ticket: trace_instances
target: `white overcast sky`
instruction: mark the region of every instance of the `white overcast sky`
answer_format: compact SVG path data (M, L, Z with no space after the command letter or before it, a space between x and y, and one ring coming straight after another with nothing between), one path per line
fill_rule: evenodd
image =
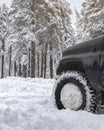
M74 25L75 21L76 21L75 18L75 8L79 11L80 11L82 3L83 2L85 1L83 0L65 0L69 2L72 10L73 15L71 17L73 25Z
M75 9L80 10L81 9L81 5L84 0L65 0L68 1L70 3L72 11L73 11L72 21L74 24L75 20L75 16L74 9L77 8ZM0 5L4 3L9 7L10 7L12 0L0 0Z

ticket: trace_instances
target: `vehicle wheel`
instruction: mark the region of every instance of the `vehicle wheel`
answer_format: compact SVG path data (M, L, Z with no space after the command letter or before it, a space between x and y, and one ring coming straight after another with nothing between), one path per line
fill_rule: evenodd
M96 106L96 95L95 91L91 86L88 81L85 77L86 76L83 76L77 72L68 72L63 74L62 74L58 80L56 81L55 86L54 92L55 100L56 105L58 109L62 109L65 108L63 109L80 110L85 110L93 112L95 112Z

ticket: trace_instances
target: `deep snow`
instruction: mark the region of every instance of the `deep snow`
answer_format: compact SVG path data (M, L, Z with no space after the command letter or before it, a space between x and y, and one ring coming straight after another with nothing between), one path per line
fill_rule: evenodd
M54 81L55 80L45 79L36 79L26 78L28 79L21 78L17 78L10 77L3 79L0 80L0 130L104 130L104 115L96 115L85 111L81 111L61 110L57 110L57 109L54 105L52 98L52 92Z

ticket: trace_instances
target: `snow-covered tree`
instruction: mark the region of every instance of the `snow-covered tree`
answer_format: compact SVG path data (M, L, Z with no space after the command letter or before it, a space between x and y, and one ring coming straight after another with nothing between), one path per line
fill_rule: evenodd
M1 67L0 65L1 69L0 68L1 72L1 76L3 79L4 75L4 69L5 69L5 74L6 72L6 65L8 64L6 64L4 55L6 50L6 42L8 34L8 9L5 4L4 4L0 6L0 53L1 51L0 56L0 60L1 62L0 63ZM5 68L4 68L4 64L5 64Z
M62 0L40 0L42 1L36 0L13 0L13 1L9 15L10 24L9 27L9 31L10 35L8 36L8 40L7 42L9 46L12 46L13 54L12 59L18 60L20 62L26 63L27 61L26 57L28 57L28 50L30 47L32 42L34 42L36 48L36 54L42 55L42 51L44 56L46 56L46 49L50 56L51 54L54 60L57 56L57 50L61 50L65 47L70 45L74 40L74 32L71 23L70 14L71 16L70 4L66 3L66 1ZM45 63L43 64L48 64L49 67L49 63L44 61ZM38 60L42 61L42 57ZM51 51L50 48L50 44L51 46ZM37 55L34 57L37 58Z
M83 35L82 34L82 38L87 39L85 38L96 37L100 35L103 35L104 33L104 1L102 0L85 0L85 2L83 2L81 12L80 19L80 23L79 27L76 28L79 29L77 28L82 29L79 31L82 31Z
M82 35L83 37L83 31L81 21L81 16L79 12L75 9L76 20L76 24L75 28L76 26L75 33L75 38L77 42L81 42L79 41L84 39L83 38Z
M5 43L7 37L8 31L8 9L5 4L4 4L0 6L0 48L3 52L4 51Z
M12 46L13 54L14 54L13 59L14 60L18 60L20 62L25 61L23 57L25 56L22 54L26 54L28 50L29 45L30 47L30 42L34 40L35 40L34 31L33 33L33 28L34 24L32 22L34 19L32 12L30 8L29 2L28 4L26 0L25 2L23 1L18 1L14 0L9 15L10 24L9 27L9 34L10 34L8 38L9 47L10 46ZM27 4L26 6L24 5Z

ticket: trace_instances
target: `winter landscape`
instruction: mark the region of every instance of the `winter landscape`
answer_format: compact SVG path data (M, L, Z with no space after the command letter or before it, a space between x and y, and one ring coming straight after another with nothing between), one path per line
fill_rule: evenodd
M104 130L104 114L94 114L90 112L83 110L75 111L68 109L64 109L58 110L55 104L53 91L55 82L56 73L56 69L59 62L62 57L62 51L67 48L73 46L82 42L99 36L104 35L104 0L85 0L80 4L81 9L76 8L72 10L71 1L69 0L11 0L11 2L8 0L11 4L8 6L6 2L0 5L0 79L0 130ZM73 14L76 21L74 24L72 18Z
M98 115L94 114L84 111L72 111L68 109L66 110L59 110L55 107L52 95L54 80L48 79L41 79L35 78L37 79L25 78L19 78L10 77L3 79L0 80L0 130L84 130L103 130L104 128L104 115Z

